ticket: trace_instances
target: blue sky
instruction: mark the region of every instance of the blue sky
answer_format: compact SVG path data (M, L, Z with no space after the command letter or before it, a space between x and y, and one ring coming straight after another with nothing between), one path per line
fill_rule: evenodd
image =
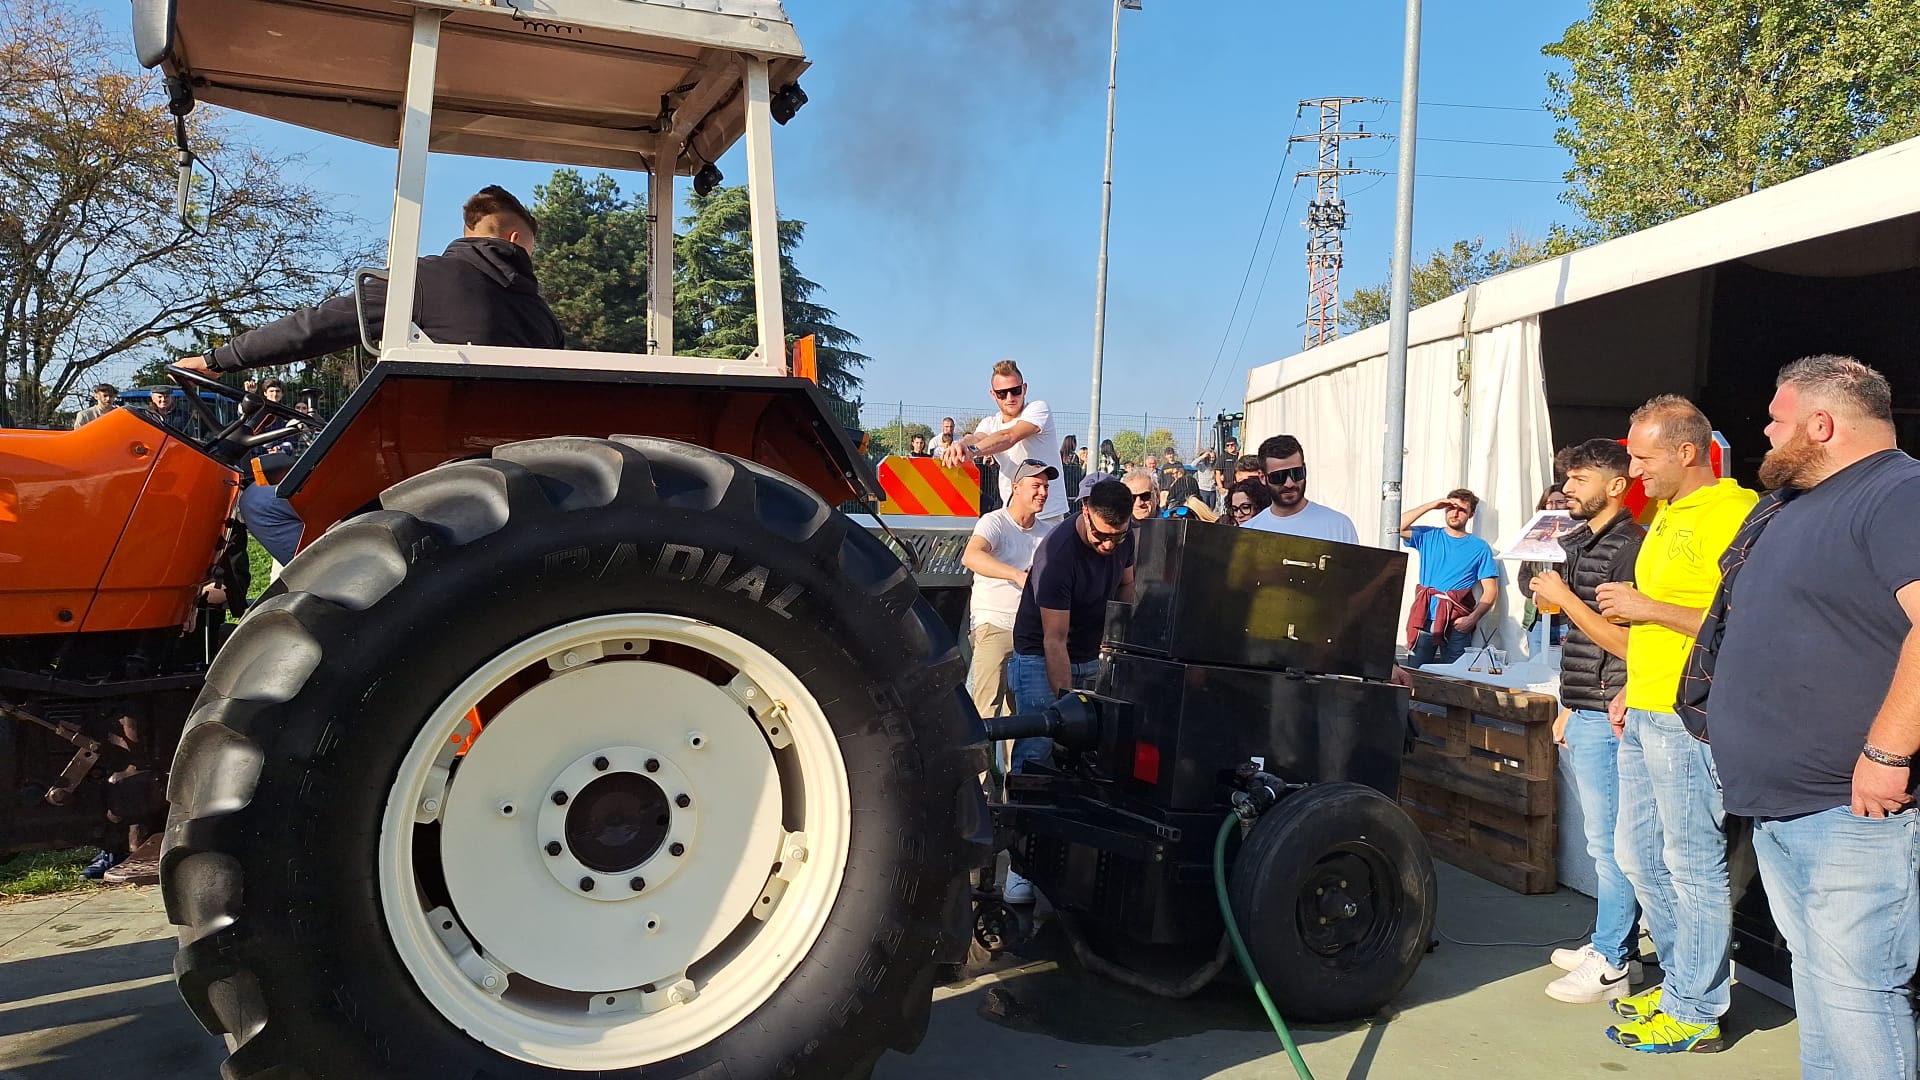
M1110 7L1106 0L786 0L814 66L801 81L812 101L775 139L780 212L808 223L797 261L869 354L865 400L987 410L987 368L997 357L1018 357L1036 392L1062 410L1087 410ZM1303 214L1311 189L1290 182L1312 147L1294 150L1235 321L1228 323L1290 133L1314 128L1314 117L1295 118L1299 98L1335 95L1398 98L1404 8L1395 0L1352 0L1332 8L1258 0L1144 0L1144 10L1123 12L1103 411L1190 415L1204 388L1206 411L1237 404L1248 368L1299 351L1305 302ZM1454 0L1426 5L1421 101L1503 108L1422 107L1415 223L1417 252L1477 234L1496 244L1515 230L1535 236L1572 216L1553 183L1442 179L1457 176L1556 181L1568 163L1542 105L1550 61L1539 51L1586 11L1572 0ZM394 153L239 115L235 125L273 150L303 154L313 184L384 237ZM551 166L437 156L431 161L426 249L437 250L458 231L458 203L484 183L501 182L528 198ZM1392 236L1393 178L1348 177L1345 288L1385 280ZM1347 144L1355 167L1392 170L1396 145L1383 138ZM1347 127L1396 128L1397 104L1349 105ZM116 28L126 25L124 2L88 0ZM731 182L745 178L738 150L719 163ZM644 190L642 175L618 174L623 190Z

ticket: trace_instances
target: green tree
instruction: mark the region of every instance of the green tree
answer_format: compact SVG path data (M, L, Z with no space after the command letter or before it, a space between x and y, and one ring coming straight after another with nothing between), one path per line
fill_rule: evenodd
M57 2L0 14L0 173L0 387L7 392L0 414L16 423L46 422L64 402L80 400L101 364L163 353L169 339L198 328L233 330L263 322L325 296L371 255L348 240L360 232L298 178L307 171L294 159L276 158L242 144L205 110L188 117L188 142L218 180L193 189L194 229L184 228L170 208L177 177L171 123L156 75L127 73L119 64L120 34L109 37L96 13Z
M870 452L876 457L907 454L911 447L911 438L916 435L923 436L930 447L934 434L933 429L925 423L910 422L889 424L870 432Z
M692 214L682 220L686 230L676 239L675 354L742 358L759 343L748 232L749 217L747 191L741 186L718 188L707 196L692 195ZM782 218L778 225L784 314L788 345L809 333L816 337L819 385L831 396L850 400L861 386L857 371L871 358L852 349L861 339L835 324L836 313L813 300L821 286L800 274L792 257L804 236L805 222Z
M1533 241L1515 234L1503 245L1489 252L1482 237L1455 241L1450 247L1438 249L1412 267L1410 282L1410 307L1415 309L1446 298L1479 281L1549 257L1560 246L1570 247L1565 233L1557 232L1546 241ZM1342 305L1341 326L1349 332L1388 321L1390 302L1388 283L1375 286L1357 288Z
M541 229L534 262L541 287L565 330L570 347L595 351L638 353L647 351L646 321L650 224L643 196L625 197L613 178L602 172L587 180L577 170L562 168L545 184L536 186L533 210Z
M1562 123L1556 140L1574 156L1565 199L1582 213L1597 239L1630 233L1763 188L1920 133L1920 67L1913 62L1913 42L1920 37L1920 6L1909 0L1712 0L1595 0L1589 14L1543 51L1564 63L1566 70L1550 74L1548 107Z
M1159 457L1167 446L1175 442L1174 436L1167 429L1161 428L1145 434L1133 429L1124 429L1104 437L1111 438L1120 461L1124 463L1143 464L1148 453Z

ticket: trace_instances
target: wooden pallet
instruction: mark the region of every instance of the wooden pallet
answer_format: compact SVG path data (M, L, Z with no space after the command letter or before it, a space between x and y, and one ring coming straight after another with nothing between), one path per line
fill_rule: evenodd
M1421 734L1403 763L1399 802L1425 834L1436 857L1522 894L1547 893L1556 889L1556 751L1550 731L1559 706L1551 696L1497 688L1412 670L1414 721Z

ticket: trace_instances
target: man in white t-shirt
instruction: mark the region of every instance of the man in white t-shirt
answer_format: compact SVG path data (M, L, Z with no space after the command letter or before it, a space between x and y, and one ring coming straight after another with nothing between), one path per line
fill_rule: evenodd
M1356 528L1348 517L1321 504L1310 502L1306 496L1307 482L1303 447L1292 435L1277 435L1264 440L1257 453L1262 462L1265 482L1274 500L1269 508L1244 522L1242 528L1350 544L1359 544Z
M1062 464L1059 457L1060 438L1056 435L1050 409L1044 401L1029 399L1027 386L1015 360L1002 360L995 364L990 384L998 412L981 420L975 432L962 436L941 452L941 459L948 467L956 467L969 457L981 455L994 456L999 468L999 491L1003 504L1010 499L1013 473L1027 460L1037 460L1053 468L1056 476L1049 481L1050 493L1041 515L1044 520L1057 522L1068 512L1067 493L1059 477Z
M1050 499L1050 486L1059 474L1054 467L1038 460L1027 460L1016 466L1008 505L980 517L964 550L961 563L974 574L970 605L972 623L969 691L981 717L1011 714L1015 707L1007 676L1007 661L1013 650L1013 627L1021 595L1038 546L1056 522L1039 518Z

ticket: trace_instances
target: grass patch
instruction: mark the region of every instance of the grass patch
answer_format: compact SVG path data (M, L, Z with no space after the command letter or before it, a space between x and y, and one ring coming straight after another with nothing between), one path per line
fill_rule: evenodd
M248 543L248 555L251 579L248 596L249 601L258 599L269 585L272 571L272 558L256 539L249 534Z
M67 850L24 853L0 865L0 898L38 896L80 889L88 884L80 875L80 870L98 853L96 848L76 848Z

